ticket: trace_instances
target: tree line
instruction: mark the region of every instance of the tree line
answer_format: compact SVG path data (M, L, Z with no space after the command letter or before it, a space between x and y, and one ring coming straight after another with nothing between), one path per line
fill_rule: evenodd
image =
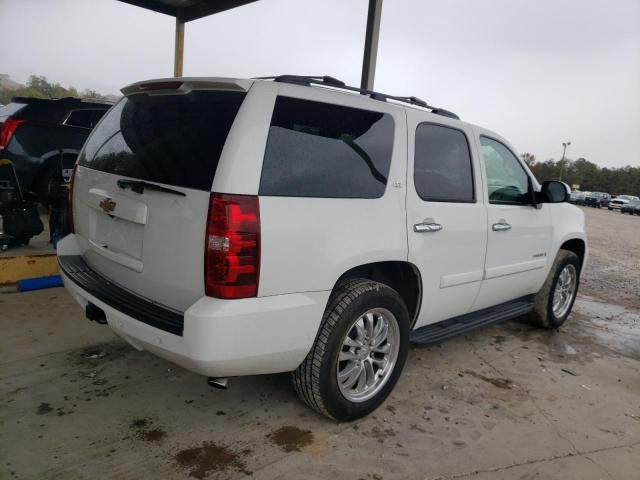
M601 167L594 163L582 158L575 160L570 159L558 160L551 159L541 162L537 161L534 155L525 152L522 157L539 181L550 180L561 180L571 185L578 185L581 191L598 191L605 192L615 195L626 194L640 196L640 167L627 166L618 168Z
M65 87L56 82L52 83L47 80L46 76L30 75L26 85L21 85L11 82L13 86L2 86L0 89L0 104L6 105L11 102L12 98L17 96L43 98L77 97L98 100L107 100L106 96L102 95L94 90L86 89L80 92L74 87Z

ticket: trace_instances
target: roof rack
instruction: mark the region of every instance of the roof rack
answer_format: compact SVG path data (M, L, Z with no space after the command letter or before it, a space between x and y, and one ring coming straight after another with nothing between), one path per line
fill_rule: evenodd
M330 76L311 76L289 75L279 75L281 76L255 77L256 79L267 80L271 80L278 82L308 86L315 85L325 86L355 92L366 95L375 100L384 101L392 100L398 102L404 103L428 109L435 114L459 120L459 116L452 112L441 108L428 105L424 100L414 96L396 96L373 91L356 87L346 85L346 83L340 80Z

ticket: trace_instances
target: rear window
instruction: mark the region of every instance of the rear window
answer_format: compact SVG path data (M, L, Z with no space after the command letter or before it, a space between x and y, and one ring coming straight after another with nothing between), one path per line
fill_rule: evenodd
M378 198L384 194L392 156L394 127L393 118L389 114L281 96L277 98L271 122L263 164L259 194L266 196L318 197L331 198Z
M108 173L192 189L210 190L221 152L236 114L245 96L243 92L194 91L186 95L155 95L137 94L124 98L111 109L90 136L79 158L80 165Z
M107 109L80 109L78 110L74 110L70 112L64 123L69 126L74 126L86 128L94 128L105 113L106 113Z
M20 103L10 103L6 105L1 107L0 108L0 119L3 119L16 113L23 108L26 104Z
M475 202L475 197L472 166L469 146L466 135L460 130L440 125L424 123L419 125L416 130L415 140L414 181L417 193L424 201L470 203Z

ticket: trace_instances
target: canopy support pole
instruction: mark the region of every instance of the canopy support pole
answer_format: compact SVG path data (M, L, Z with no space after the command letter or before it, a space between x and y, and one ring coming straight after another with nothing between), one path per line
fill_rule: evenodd
M175 40L174 67L174 77L182 77L183 75L184 40L184 36L185 22L184 22L182 9L178 9L176 15Z
M368 13L367 19L363 61L361 81L361 88L369 90L373 89L374 84L378 44L380 25L382 6L382 0L369 0Z

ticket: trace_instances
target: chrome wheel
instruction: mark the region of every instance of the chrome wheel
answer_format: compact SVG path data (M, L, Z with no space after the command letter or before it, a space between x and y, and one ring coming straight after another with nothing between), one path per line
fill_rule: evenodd
M367 311L353 322L344 338L337 363L337 380L340 391L347 400L356 403L363 402L375 396L386 384L394 369L398 356L400 341L400 331L397 320L389 310L379 308Z
M567 264L561 271L556 282L553 295L553 305L552 307L554 316L559 319L565 315L569 309L576 291L577 279L577 272L575 266L571 264Z

